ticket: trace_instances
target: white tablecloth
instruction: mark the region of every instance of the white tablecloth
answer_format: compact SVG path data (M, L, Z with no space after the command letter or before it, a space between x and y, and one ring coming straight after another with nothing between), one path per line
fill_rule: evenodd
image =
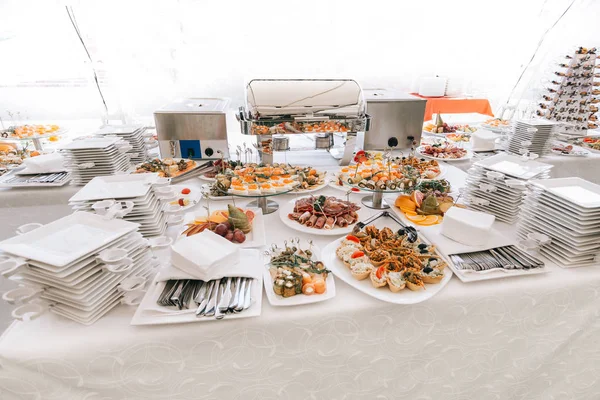
M0 398L8 400L25 399L140 399L484 399L600 399L600 268L594 267L565 270L549 264L552 272L547 274L468 284L453 278L445 289L431 300L412 306L395 305L375 300L336 279L337 297L322 303L290 308L271 307L264 296L262 315L258 318L167 326L135 327L128 325L135 309L121 306L89 328L49 313L29 323L15 322L0 339ZM308 237L284 226L276 213L266 216L269 242L295 236ZM447 176L455 185L465 177L453 167ZM332 239L313 237L321 248ZM282 196L276 200L281 203L291 196ZM508 233L514 228L500 225ZM329 188L325 193L342 193Z

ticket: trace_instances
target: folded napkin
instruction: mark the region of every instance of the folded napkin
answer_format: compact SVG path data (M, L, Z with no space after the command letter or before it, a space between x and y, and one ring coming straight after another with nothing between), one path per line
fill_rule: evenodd
M180 239L171 248L171 263L160 272L158 280L163 281L173 279L197 279L206 281L226 277L239 277L258 278L262 273L260 268L249 268L248 259L257 256L257 250L242 249L237 245L230 242L226 239L210 231L205 231L198 234Z
M64 162L65 161L62 155L58 153L52 153L50 154L37 156L28 158L23 161L23 163L26 167L27 173L51 173L65 171Z
M448 256L448 255L488 250L494 248L516 244L514 240L509 239L493 228L490 233L490 237L486 244L479 246L472 246L463 244L455 241L441 234L441 225L434 225L420 228L420 233L427 238L430 242L434 244L439 251L444 255Z

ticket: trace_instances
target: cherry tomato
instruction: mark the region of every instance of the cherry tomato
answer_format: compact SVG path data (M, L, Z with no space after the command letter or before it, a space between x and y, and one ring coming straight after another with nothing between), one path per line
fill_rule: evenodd
M184 205L185 207L184 201L185 200L180 198L178 201L178 204L183 207Z
M360 243L360 241L356 236L352 235L348 235L347 234L346 239L357 243Z
M382 266L377 269L376 274L377 278L380 279L382 278L385 267L383 266Z
M365 255L365 253L361 251L356 251L352 254L351 258L354 259L361 257Z
M188 188L184 188L181 192L182 194L186 195L190 193L192 191Z

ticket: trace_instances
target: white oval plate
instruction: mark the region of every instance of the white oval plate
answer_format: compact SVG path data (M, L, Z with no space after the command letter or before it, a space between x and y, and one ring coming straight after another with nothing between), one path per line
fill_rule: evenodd
M175 190L176 199L172 201L177 201L181 198L187 199L191 202L185 206L179 206L179 208L169 212L179 212L187 210L197 205L200 201L202 197L201 190L195 187L191 187L184 185L171 185L170 187ZM190 193L185 195L180 192L185 188L190 189ZM169 208L166 205L165 208Z
M269 256L265 256L263 271L263 281L266 294L270 304L273 306L291 306L315 303L327 300L335 297L336 291L335 286L335 282L333 277L333 273L329 273L326 282L327 289L325 293L321 294L314 294L309 296L301 294L285 298L274 293L273 288L273 280L269 271ZM321 252L319 248L313 245L311 249L313 252L315 260L322 261ZM325 263L325 267L328 268L328 267Z
M279 212L280 218L286 226L297 231L309 234L329 236L339 236L346 235L352 232L354 224L348 226L344 228L335 226L334 228L329 230L312 228L301 224L288 218L288 214L292 213L297 199L295 199L280 205ZM357 212L359 216L358 221L361 221L369 217L370 214L366 211L364 206L362 206Z
M471 159L473 156L473 152L469 150L466 150L467 152L465 156L461 158L448 159L446 158L438 158L434 157L424 154L420 151L421 147L420 147L414 152L417 156L435 160L438 161L445 161L450 162L463 161Z
M331 270L335 276L356 289L372 297L386 302L398 304L414 304L422 302L432 297L441 291L451 279L453 274L450 268L444 268L444 277L439 284L426 284L425 290L413 291L407 288L397 293L391 292L387 287L379 288L373 287L369 279L359 281L352 276L350 270L336 257L336 250L344 238L340 238L327 245L323 250L323 261L327 268Z

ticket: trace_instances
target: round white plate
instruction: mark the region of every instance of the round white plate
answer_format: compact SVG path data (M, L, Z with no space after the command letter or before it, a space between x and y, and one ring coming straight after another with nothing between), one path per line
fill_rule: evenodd
M435 160L440 161L454 162L468 160L472 158L473 156L473 152L469 150L466 150L467 153L464 157L460 158L453 159L439 158L434 157L424 154L420 151L421 147L419 147L415 152L417 156ZM438 178L433 178L436 179Z
M185 206L181 206L177 209L172 210L169 212L179 212L187 210L197 205L200 201L202 197L201 190L194 187L189 187L185 185L171 185L170 188L175 190L176 199L172 201L177 201L181 198L187 199L191 202ZM189 194L184 195L180 192L185 188L187 188L191 190ZM171 205L171 202L167 203ZM170 206L166 206L167 209Z
M293 194L303 194L316 192L326 187L327 185L327 176L326 176L323 183L312 188L308 189L300 189L296 191L290 192Z
M269 271L269 257L265 256L263 272L263 281L266 294L270 304L273 306L291 306L315 303L327 300L335 297L336 292L335 285L335 281L333 277L333 273L329 273L326 280L327 290L322 294L318 294L308 295L300 294L290 297L285 297L275 294L273 290L273 280ZM313 245L311 249L314 255L314 259L318 261L322 261L321 251L318 247ZM327 269L328 265L324 265Z
M285 225L297 231L309 234L329 236L339 236L346 235L352 232L354 224L348 226L344 228L336 226L331 229L318 229L311 227L307 227L294 220L289 219L288 214L292 213L297 199L295 199L280 205L279 212L280 218ZM364 211L366 207L362 206L357 212L359 216L358 222L359 221L366 219L369 215L368 211Z
M370 296L386 302L398 304L414 304L422 302L432 297L442 290L451 279L453 274L450 268L444 268L444 277L439 284L426 284L426 290L412 291L406 288L397 293L391 292L387 287L377 288L373 287L369 278L359 281L352 276L350 270L336 257L336 250L344 238L340 238L327 245L323 250L323 261L327 268L331 270L335 276L356 289Z
M498 126L493 126L482 123L480 126L493 132L500 132L504 129L510 129L510 125L508 126L502 126L496 127Z

